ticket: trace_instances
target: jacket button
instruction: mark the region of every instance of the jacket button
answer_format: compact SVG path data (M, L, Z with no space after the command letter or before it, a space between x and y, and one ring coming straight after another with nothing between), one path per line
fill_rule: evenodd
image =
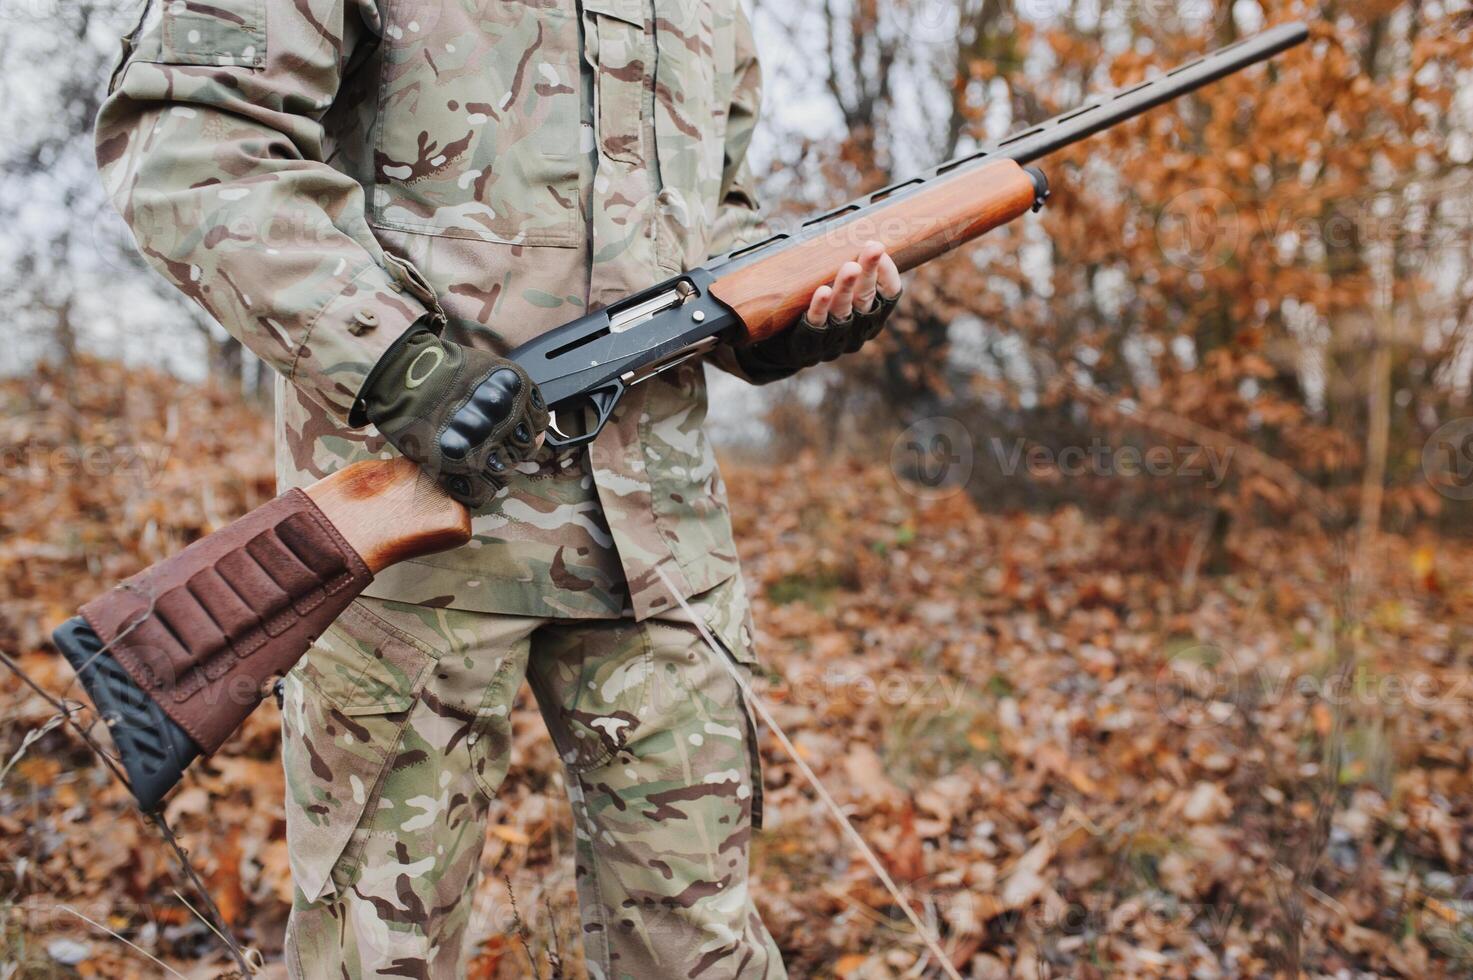
M379 322L377 314L370 310L359 310L354 314L353 321L349 326L349 332L355 336L360 336L376 328Z

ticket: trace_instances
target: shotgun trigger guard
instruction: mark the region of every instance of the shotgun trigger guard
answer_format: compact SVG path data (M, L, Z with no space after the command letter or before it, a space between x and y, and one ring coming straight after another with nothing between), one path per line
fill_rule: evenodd
M596 419L586 434L569 436L558 428L558 406L551 407L549 424L545 432L545 444L557 452L563 452L586 445L595 440L611 417L615 408L626 390L626 386L621 379L614 379L607 384L583 395L596 412ZM578 400L571 400L562 404L561 410L570 413L578 411L585 406Z

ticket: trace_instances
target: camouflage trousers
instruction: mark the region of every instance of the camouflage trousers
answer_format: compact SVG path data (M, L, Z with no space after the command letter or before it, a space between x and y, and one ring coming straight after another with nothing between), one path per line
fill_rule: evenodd
M753 727L734 679L681 610L646 621L525 618L362 599L353 604L286 679L283 701L287 836L295 893L287 935L288 971L297 978L448 978L465 976L466 941L490 801L507 772L511 705L524 676L534 693L565 767L575 825L577 882L586 962L593 978L784 977L780 955L752 905L748 887L748 848L753 822L760 822L760 792ZM691 601L692 609L739 670L754 665L745 595L738 577Z

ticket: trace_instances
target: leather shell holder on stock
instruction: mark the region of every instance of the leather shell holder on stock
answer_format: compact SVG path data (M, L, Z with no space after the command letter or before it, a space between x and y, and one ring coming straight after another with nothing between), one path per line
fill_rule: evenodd
M370 568L306 493L292 489L215 533L198 540L176 556L144 570L86 605L54 635L112 733L135 796L144 810L153 810L198 753L211 754L233 733L281 677L373 578Z

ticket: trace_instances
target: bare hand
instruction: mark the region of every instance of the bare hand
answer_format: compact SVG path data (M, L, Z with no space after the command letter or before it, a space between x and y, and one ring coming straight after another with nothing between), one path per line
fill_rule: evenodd
M871 240L864 244L855 260L844 263L831 285L820 286L813 294L805 316L809 323L816 326L823 326L831 315L837 321L843 321L855 312L864 313L873 310L878 302L877 294L887 297L895 297L901 292L902 284L899 269L881 242Z

